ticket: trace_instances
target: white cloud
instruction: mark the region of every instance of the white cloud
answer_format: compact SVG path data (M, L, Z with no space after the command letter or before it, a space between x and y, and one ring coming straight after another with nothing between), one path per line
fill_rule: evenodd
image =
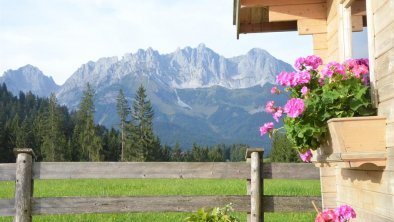
M299 36L295 33L251 34L240 36L240 40L236 40L235 28L232 24L232 0L165 0L146 0L142 1L130 0L98 0L94 1L66 0L16 0L10 1L0 0L0 74L10 68L15 69L28 63L37 66L47 75L52 75L57 83L62 83L82 64L90 60L96 60L101 57L114 56L121 56L126 53L135 52L137 49L151 47L163 53L174 51L177 47L196 46L200 43L204 43L210 48L227 57L243 54L253 47L259 47L267 50L275 56L288 62L292 62L297 56L311 54L312 40L307 36Z

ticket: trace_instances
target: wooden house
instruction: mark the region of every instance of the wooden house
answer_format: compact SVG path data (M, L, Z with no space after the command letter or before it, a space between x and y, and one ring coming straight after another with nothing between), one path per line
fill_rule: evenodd
M237 39L240 34L291 31L297 31L301 35L313 35L313 54L318 55L325 61L341 61L352 57L352 35L364 29L369 37L365 45L368 49L373 103L378 108L378 115L386 117L385 133L386 149L384 167L363 167L345 168L333 165L321 166L320 172L323 208L331 208L343 204L348 204L354 207L357 213L357 221L394 221L394 0L234 0L234 15L233 22L237 30Z

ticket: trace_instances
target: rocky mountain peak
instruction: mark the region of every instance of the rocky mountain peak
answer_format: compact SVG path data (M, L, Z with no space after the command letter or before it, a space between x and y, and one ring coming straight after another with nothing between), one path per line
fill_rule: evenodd
M19 91L28 92L30 91L35 94L39 96L49 96L51 92L56 92L59 88L52 78L47 76L43 74L43 72L36 67L29 64L15 70L11 70L6 71L0 79L0 83L6 83L7 87L14 95L18 95Z

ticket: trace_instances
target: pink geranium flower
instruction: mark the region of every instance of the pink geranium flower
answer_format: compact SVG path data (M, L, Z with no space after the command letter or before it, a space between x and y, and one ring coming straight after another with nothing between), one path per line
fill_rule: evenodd
M276 111L277 112L273 113L273 118L274 118L276 122L279 122L279 118L282 116L283 112L283 108L282 107L278 107L277 106Z
M297 59L294 65L296 69L300 70L306 70L310 71L311 70L315 70L323 63L321 58L317 56L313 55L309 56L308 56L305 58L301 57Z
M280 90L275 86L271 88L271 94L280 94Z
M307 93L308 95L309 89L307 88L309 87L303 86L301 90L301 94L305 96Z
M288 116L292 118L295 118L299 116L304 112L305 108L304 102L302 99L296 98L291 98L286 104L284 108L284 113L287 113L287 117Z
M312 152L310 151L312 150L307 150L306 152L302 153L299 154L301 159L302 159L302 161L307 163L311 163L311 159L313 156Z
M318 214L315 220L315 222L338 222L338 217L335 211L333 210L326 210L322 212L323 213Z
M260 135L262 136L266 134L266 133L270 133L272 132L274 127L274 123L272 122L268 122L270 123L265 123L264 125L260 127Z
M268 113L272 113L276 112L276 110L274 106L275 102L273 101L268 101L265 107L265 111Z
M356 214L354 210L351 206L347 205L341 205L335 209L335 211L338 216L338 221L340 222L344 222L348 221L353 218L356 218Z
M327 78L325 77L331 78L335 73L338 74L342 75L344 78L346 75L346 69L343 65L336 62L330 62L323 68L321 72L323 76L321 77L323 78Z

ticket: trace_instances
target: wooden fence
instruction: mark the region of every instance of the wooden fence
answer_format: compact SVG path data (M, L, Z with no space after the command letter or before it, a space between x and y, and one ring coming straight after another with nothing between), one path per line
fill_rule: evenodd
M313 166L306 164L281 164L277 163L261 164L261 158L263 154L263 149L251 149L247 151L248 162L211 162L207 163L185 162L57 162L33 162L32 158L34 154L31 149L16 149L17 160L15 164L0 164L0 181L16 181L15 199L0 199L0 216L14 216L14 221L23 222L32 220L32 215L59 214L144 212L191 212L203 207L212 207L221 206L232 203L236 212L247 212L249 221L263 221L263 212L274 212L295 211L299 212L312 211L311 200L321 205L321 197L313 197L269 196L263 195L263 179L279 178L290 179L319 179L319 170ZM138 178L212 178L221 179L232 178L245 179L247 183L247 195L207 196L150 196L114 197L60 197L42 198L32 197L34 180L41 179L81 179Z

